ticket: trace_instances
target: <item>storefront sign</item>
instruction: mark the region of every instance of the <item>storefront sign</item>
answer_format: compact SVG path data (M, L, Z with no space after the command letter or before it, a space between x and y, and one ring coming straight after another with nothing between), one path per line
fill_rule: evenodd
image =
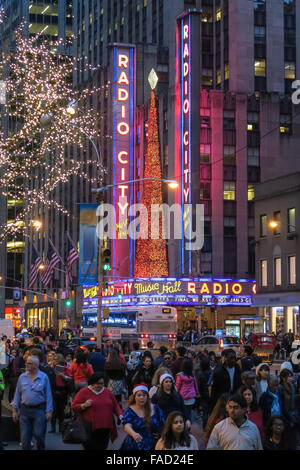
M102 303L106 306L114 306L144 304L196 305L212 305L216 306L235 305L244 305L251 306L253 302L253 298L256 286L255 281L237 280L216 280L210 279L202 280L188 279L160 279L138 280L129 280L122 283L119 280L116 288L113 282L109 282L108 290L102 292ZM84 308L90 308L97 303L97 287L89 289L84 289Z

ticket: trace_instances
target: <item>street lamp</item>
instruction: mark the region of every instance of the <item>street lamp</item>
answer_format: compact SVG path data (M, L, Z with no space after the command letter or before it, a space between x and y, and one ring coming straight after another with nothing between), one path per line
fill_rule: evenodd
M269 222L269 226L272 230L276 230L279 226L279 222L276 221L276 220L272 220Z
M139 179L131 180L129 181L112 184L107 185L103 187L95 189L92 189L92 192L102 192L110 189L114 187L119 187L117 186L131 184L143 181L147 181L160 182L167 183L169 188L175 190L179 187L179 184L174 180L163 179L153 178L141 178Z

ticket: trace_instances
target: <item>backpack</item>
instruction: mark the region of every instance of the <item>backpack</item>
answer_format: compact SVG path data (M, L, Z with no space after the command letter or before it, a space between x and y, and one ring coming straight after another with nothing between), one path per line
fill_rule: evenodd
M245 357L241 359L242 371L243 372L252 370L253 366L254 366L254 362L252 358L250 357Z

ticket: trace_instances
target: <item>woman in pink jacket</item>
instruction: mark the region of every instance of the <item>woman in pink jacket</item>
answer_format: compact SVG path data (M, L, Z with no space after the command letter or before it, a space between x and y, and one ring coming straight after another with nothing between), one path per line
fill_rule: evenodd
M199 396L199 393L197 383L193 373L193 362L190 358L185 358L183 362L183 368L182 372L178 373L176 376L176 387L178 391L182 397L185 405L188 412L188 418L191 423L192 421L192 410L195 404L196 400Z

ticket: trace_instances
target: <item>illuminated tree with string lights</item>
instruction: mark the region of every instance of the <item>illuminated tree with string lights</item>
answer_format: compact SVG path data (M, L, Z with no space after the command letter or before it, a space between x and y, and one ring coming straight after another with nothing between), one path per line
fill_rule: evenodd
M165 241L162 237L162 227L163 221L161 215L159 219L159 239L151 239L151 206L155 204L161 205L163 203L162 196L162 181L144 181L144 185L143 198L142 202L147 209L148 225L148 239L139 238L137 241L137 247L135 265L135 278L156 277L164 277L168 276L168 268L167 253ZM158 115L156 101L156 96L152 89L149 118L148 139L148 146L145 161L144 178L153 178L158 180L162 179L159 138L158 129Z
M62 40L56 42L47 40L39 35L29 38L22 37L24 24L16 32L16 49L2 55L0 72L5 85L6 97L3 114L9 117L10 126L9 135L0 134L0 193L9 199L24 201L24 205L13 224L7 224L0 227L0 243L8 236L26 234L26 223L39 207L43 210L53 208L67 215L67 211L55 198L55 190L63 183L69 182L71 177L76 175L94 184L97 178L90 178L88 174L88 165L100 165L94 159L90 161L83 157L67 158L67 147L75 149L74 155L86 152L86 140L84 134L96 140L99 136L99 117L88 104L92 94L99 92L97 88L78 90L72 88L72 74L76 64L72 57L62 55L58 52L63 44ZM67 109L69 102L76 103L77 114L68 114Z

